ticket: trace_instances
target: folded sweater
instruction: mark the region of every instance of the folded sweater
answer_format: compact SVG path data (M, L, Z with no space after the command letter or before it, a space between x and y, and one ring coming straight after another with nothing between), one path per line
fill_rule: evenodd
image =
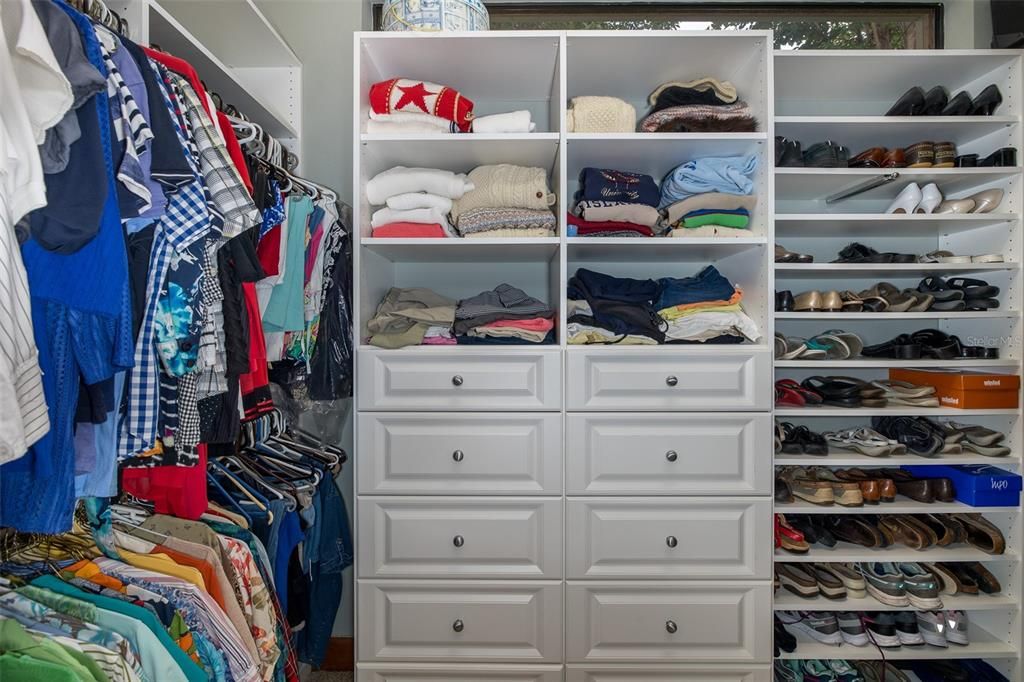
M384 205L388 197L411 192L425 192L453 199L461 198L466 192L473 189L473 185L464 174L456 174L450 171L426 168L410 168L397 166L378 174L367 183L365 191L368 202L372 205Z
M416 192L412 193L406 193L388 197L385 204L390 208L397 210L407 210L423 208L436 209L446 214L450 211L452 204L452 200L446 197L431 194L422 192Z
M373 238L444 238L448 236L440 224L411 223L407 222L395 222L382 225L373 229L372 234Z
M620 233L627 232L649 237L653 236L653 231L649 226L621 221L589 221L569 213L566 220L570 226L570 236L579 236L596 235L602 233Z
M543 229L553 231L557 228L557 221L553 213L548 209L538 210L519 208L479 208L464 213L459 217L457 226L458 232L464 236L475 233L503 229Z
M581 170L578 183L579 189L575 196L576 202L589 200L616 201L645 204L654 207L658 207L659 197L658 186L651 176L633 172L587 167Z
M431 224L439 224L443 227L448 227L448 220L444 213L436 209L425 208L405 210L396 210L388 207L384 207L374 212L371 218L371 227L376 228L391 223L401 222Z
M757 168L758 157L754 155L743 157L706 157L686 162L678 166L665 176L662 182L660 209L693 195L708 192L721 192L746 195L752 194L754 186L753 176Z
M452 219L457 222L462 214L476 209L487 208L520 208L543 210L555 204L555 196L547 187L547 173L544 168L519 166L508 164L478 166L469 173L468 181L473 187L454 202L451 212Z
M660 213L653 207L643 204L614 201L585 200L578 203L576 207L576 214L581 216L588 221L619 221L645 225L652 228L658 225L661 218Z
M744 209L752 213L756 205L757 200L756 196L748 194L736 194L720 192L708 192L697 194L665 206L666 222L671 225L676 224L683 216L696 210L709 209L729 210Z

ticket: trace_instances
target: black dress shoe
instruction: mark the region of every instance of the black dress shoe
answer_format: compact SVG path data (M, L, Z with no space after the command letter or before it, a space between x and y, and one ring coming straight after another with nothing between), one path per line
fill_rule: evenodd
M1016 166L1017 150L1012 147L1004 147L994 152L978 162L976 165L986 167L1009 167Z
M972 102L969 94L962 90L954 96L940 113L941 116L960 116L969 115L972 110Z
M941 86L935 86L926 93L924 99L924 104L919 115L932 116L940 115L942 111L948 103L949 95L945 87Z
M925 94L922 88L918 86L914 86L902 95L885 114L887 116L903 116L920 115L925 103Z
M793 140L780 136L776 136L775 141L775 155L777 167L802 167L804 164L800 141Z
M1003 100L1000 90L995 84L991 84L975 97L971 104L970 115L993 115L1001 104Z
M794 308L794 298L790 290L776 291L775 298L775 310L778 312L791 312Z

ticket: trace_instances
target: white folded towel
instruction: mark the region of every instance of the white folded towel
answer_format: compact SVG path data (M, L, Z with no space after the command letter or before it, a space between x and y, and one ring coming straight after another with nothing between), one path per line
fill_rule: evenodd
M516 111L478 117L473 120L472 132L477 133L491 134L500 133L524 133L533 132L537 127L531 120L531 113L527 110Z
M436 209L424 208L405 210L397 210L387 207L375 211L371 218L371 227L376 228L382 225L398 222L405 222L429 224L439 224L443 227L449 225L446 213Z
M466 192L474 189L473 183L468 180L465 174L456 174L450 171L426 168L409 168L397 166L375 176L366 185L366 196L371 205L384 205L388 197L411 192L427 192L452 199L460 199Z
M406 193L390 197L386 201L387 206L392 209L399 210L406 210L426 208L431 209L436 209L445 214L449 213L452 207L452 200L448 198L427 193Z

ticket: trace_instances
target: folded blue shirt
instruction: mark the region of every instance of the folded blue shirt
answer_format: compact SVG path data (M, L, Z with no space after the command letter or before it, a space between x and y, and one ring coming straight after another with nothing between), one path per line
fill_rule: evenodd
M673 203L697 194L712 192L746 195L752 194L754 186L753 177L757 167L757 157L752 155L745 157L710 157L697 159L681 164L666 175L662 182L659 208L663 208Z

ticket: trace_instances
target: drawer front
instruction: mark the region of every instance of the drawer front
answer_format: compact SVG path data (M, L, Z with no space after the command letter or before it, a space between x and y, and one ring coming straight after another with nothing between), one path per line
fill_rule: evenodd
M577 414L566 417L566 448L567 490L569 495L682 494L729 495L770 494L772 482L772 422L770 414L739 413L731 415L713 413L660 415L636 414Z
M434 494L447 495L470 494L562 494L562 419L560 414L536 413L501 414L497 413L367 413L358 415L358 485L360 494Z
M457 354L444 352L361 351L358 355L358 387L361 410L491 411L532 410L558 411L561 403L561 360L559 351L528 351L474 352L462 350Z
M771 577L772 551L772 499L691 498L679 501L654 498L576 498L567 501L566 557L568 578L610 578L767 579Z
M625 583L602 582L586 584L568 584L566 588L566 612L574 615L567 623L566 642L567 660L571 662L612 661L712 663L770 662L772 634L766 625L771 618L771 588L769 583L750 585L722 582Z
M562 662L562 583L529 581L509 582L481 581L388 582L358 581L358 657L362 661L486 662Z
M358 504L361 547L357 559L360 577L455 578L561 578L563 525L561 499L492 498L361 498Z
M602 349L593 351L571 350L567 353L567 410L686 410L703 411L736 410L770 410L773 398L771 387L772 361L768 351L747 349L742 347L723 347L713 349L639 351Z
M655 665L643 666L632 664L614 664L599 666L569 666L566 672L566 682L675 682L679 681L702 682L770 682L772 678L771 669L766 666L704 665L692 665L682 664L674 666Z
M430 664L416 663L412 664L361 664L356 667L359 673L358 682L441 682L454 681L477 682L562 682L563 678L562 667L554 665L535 665L465 664L456 666L441 664Z

